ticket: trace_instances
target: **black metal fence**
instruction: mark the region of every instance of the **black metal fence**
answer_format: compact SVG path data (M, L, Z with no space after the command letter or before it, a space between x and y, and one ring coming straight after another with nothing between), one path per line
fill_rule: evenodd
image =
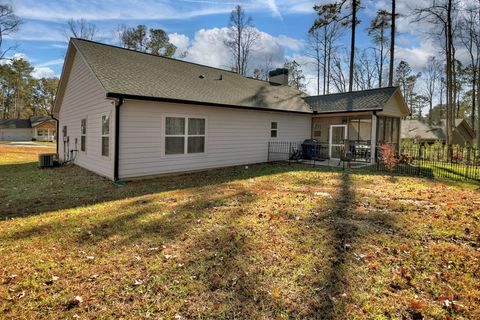
M316 162L322 162L330 159L329 154L330 150L328 144L302 142L274 141L268 143L268 162L277 161L286 161L309 160ZM345 150L349 150L350 160L356 162L371 162L371 157L370 148L367 148L353 144L346 143L340 147L336 146L336 153L341 154L345 154ZM338 159L331 163L338 163Z
M411 144L409 145L402 145L397 155L397 164L394 169L394 173L431 177L437 177L458 180L473 180L480 181L480 149L476 147L466 146L448 146L439 144L431 145ZM383 158L381 148L377 148L377 164L376 169L379 171L388 171L385 165L384 156Z
M457 180L471 180L480 181L480 150L478 147L460 146L454 146L450 147L438 144L432 145L408 144L410 145L392 146L395 153L395 166L393 170L394 173L418 176L446 178ZM268 143L268 162L279 161L297 161L310 160L315 165L316 162L321 162L328 165L339 166L339 160L329 161L329 148L328 144L322 144L306 145L302 142L273 141ZM344 154L347 150L350 155L349 161L371 163L371 156L370 152L358 151L347 144L342 150ZM382 152L382 146L377 146L375 153L375 165L369 166L370 169L381 172L388 172Z

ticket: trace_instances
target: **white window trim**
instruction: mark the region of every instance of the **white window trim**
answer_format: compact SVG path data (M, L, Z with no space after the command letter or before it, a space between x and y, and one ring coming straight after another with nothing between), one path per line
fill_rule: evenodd
M191 158L204 157L208 152L208 120L207 116L203 115L187 114L165 114L162 120L161 137L162 141L161 146L162 144L161 153L162 157L169 158ZM185 135L166 135L166 120L171 117L178 118L185 118ZM166 137L184 137L184 154L166 154L165 149L166 142L165 144ZM205 120L205 135L188 135L188 118L196 118ZM188 153L188 137L205 137L204 152L198 153Z
M279 121L275 120L271 120L269 126L269 128L268 135L270 139L278 139L279 127ZM275 123L277 124L277 128L276 129L272 129L272 124ZM276 131L276 137L272 137L271 131L272 133L272 131Z
M88 116L85 116L85 118L83 118L79 121L85 120L85 134L82 133L82 129L80 124L80 151L86 154L87 152L87 148L88 146L87 141L88 123ZM82 136L85 136L85 149L83 152L81 149L81 143Z
M111 122L112 121L111 112L107 113L104 113L100 115L100 137L101 135L100 144L100 153L101 157L109 159L111 159L111 145L112 141L111 136L112 129ZM103 137L107 137L109 138L108 149L108 156L103 155L102 152L102 146L103 144L102 139ZM107 116L109 120L109 133L108 135L104 135L103 132L103 117L106 116Z

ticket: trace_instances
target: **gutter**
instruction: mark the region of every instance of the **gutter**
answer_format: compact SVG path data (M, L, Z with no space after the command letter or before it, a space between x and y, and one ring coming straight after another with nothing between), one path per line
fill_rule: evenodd
M120 143L119 139L120 125L120 108L123 104L124 103L124 99L123 98L119 98L115 103L115 131L114 135L115 135L114 139L115 143L114 150L114 182L118 181L119 179L119 149Z
M55 118L53 114L50 115L52 119L56 121L56 153L60 152L59 151L59 139L58 141L59 133L59 119Z
M205 106L222 107L239 109L260 111L277 112L293 113L302 114L312 114L313 112L302 111L290 110L274 109L270 109L258 107L252 107L232 105L206 102L190 100L177 99L157 97L136 95L124 94L109 92L107 92L106 97L109 98L136 100L162 102L182 104L188 104Z

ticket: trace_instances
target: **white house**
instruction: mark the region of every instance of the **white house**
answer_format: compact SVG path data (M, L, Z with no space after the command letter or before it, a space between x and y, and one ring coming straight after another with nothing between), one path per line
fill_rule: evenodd
M164 174L263 162L267 161L268 141L302 141L318 134L316 122L333 129L334 136L341 127L347 139L357 130L357 141L364 137L369 145L375 145L370 140L376 141L378 119L397 119L408 113L398 88L386 88L337 96L335 113L325 112L324 96L307 98L302 92L286 85L287 74L285 69L278 69L270 73L270 82L257 80L224 70L169 58L161 57L80 39L71 39L68 49L53 112L59 126L58 151L61 160L70 160L80 166L113 180L152 176ZM399 139L391 133L395 121L389 120L388 139ZM321 122L317 118L332 119L332 123ZM368 130L368 134L359 137L362 130ZM316 126L312 132L312 122Z
M28 119L0 119L0 141L29 141L33 140L40 141L54 141L56 137L56 125L54 120L48 116L38 116L36 117L32 117Z

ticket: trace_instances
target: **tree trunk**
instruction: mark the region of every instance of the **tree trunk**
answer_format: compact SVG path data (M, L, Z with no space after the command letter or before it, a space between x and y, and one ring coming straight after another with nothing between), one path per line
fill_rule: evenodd
M326 94L329 94L330 83L331 77L331 43L329 43L328 53L327 64L327 79Z
M476 95L476 91L477 73L476 68L473 64L473 70L472 89L472 102L471 121L472 127L475 133L476 131L476 129L478 129L475 122L476 106L477 99Z
M357 4L357 0L352 0L352 13L351 32L352 30L351 37L351 45L350 60L349 81L349 92L352 92L353 88L354 73L355 45L355 36L356 24Z
M477 94L476 98L477 102L477 110L478 108L477 117L477 129L476 133L477 143L477 147L480 147L480 79L477 79L477 87L476 94ZM480 77L480 67L477 71L477 75L479 75Z
M448 0L447 11L446 45L447 78L447 117L446 121L447 131L447 143L449 152L448 153L450 157L452 148L452 136L453 132L452 128L453 122L453 110L454 106L453 93L453 67L454 60L452 54L453 45L452 32L452 0Z
M327 66L327 27L326 25L324 28L324 56L323 75L323 93L325 96L326 90L326 88Z
M380 57L379 76L379 82L378 87L381 88L382 86L383 67L383 63L384 45L384 27L382 23L381 28L381 40L380 53Z
M392 16L391 21L391 29L390 50L390 54L389 77L389 81L388 85L393 87L394 67L394 52L395 36L395 32L396 8L396 4L395 0L392 0L392 8L391 12Z

